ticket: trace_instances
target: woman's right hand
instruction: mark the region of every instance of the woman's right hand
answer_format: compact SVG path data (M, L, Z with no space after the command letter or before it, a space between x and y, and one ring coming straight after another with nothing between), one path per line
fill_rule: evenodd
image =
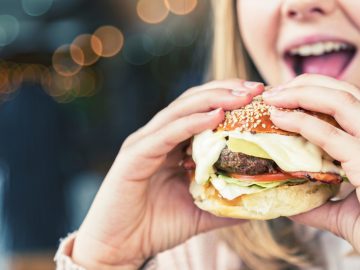
M263 84L234 80L216 81L188 90L168 106L157 114L150 122L126 139L112 167L106 177L76 237L72 255L75 262L88 269L136 269L149 257L183 242L192 236L205 231L237 223L238 220L220 218L204 212L195 206L188 190L189 181L184 170L179 165L184 156L184 145L194 135L208 129L214 129L223 119L225 110L232 110L245 105L251 101L254 96L260 94L264 89Z

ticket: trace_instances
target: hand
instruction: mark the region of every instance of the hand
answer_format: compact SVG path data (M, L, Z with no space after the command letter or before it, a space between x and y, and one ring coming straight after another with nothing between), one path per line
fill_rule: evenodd
M317 118L301 112L287 112L276 110L271 114L271 120L280 128L298 133L313 143L319 146L335 159L341 162L342 167L355 189L346 199L336 202L329 202L324 205L309 212L292 217L295 221L322 229L328 230L345 239L351 243L357 251L360 251L360 141L360 90L350 84L328 77L317 75L309 75L305 74L275 90L263 95L265 102L277 107L288 108L302 108L331 115L335 118L343 130L337 128Z
M250 84L240 80L214 81L188 90L167 107L158 113L149 123L126 139L113 165L103 183L86 218L80 228L74 244L73 255L74 261L88 269L110 268L125 269L137 269L145 259L159 252L170 248L201 232L228 225L232 225L239 222L238 220L220 218L204 212L195 206L188 190L189 181L184 170L178 165L184 156L184 148L189 139L194 135L206 129L214 129L224 118L224 110L230 110L243 106L251 101L253 96L260 94L264 88L262 84Z

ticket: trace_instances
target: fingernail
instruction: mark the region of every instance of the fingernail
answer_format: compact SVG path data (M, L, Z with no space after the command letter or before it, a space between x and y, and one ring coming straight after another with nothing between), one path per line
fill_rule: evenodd
M263 85L262 83L250 81L246 81L243 83L244 87L252 89L258 88L256 87Z
M211 111L206 114L210 115L215 115L219 113L222 109L223 108L218 108L216 109Z
M270 116L273 117L280 117L285 115L287 113L285 112L280 110L273 107L271 107L269 111L270 112Z
M265 98L270 98L277 95L280 91L284 89L284 87L282 86L279 86L271 88L270 89L263 92L262 95Z
M236 89L231 91L232 95L236 96L240 96L243 97L248 95L249 93L250 92L246 90Z

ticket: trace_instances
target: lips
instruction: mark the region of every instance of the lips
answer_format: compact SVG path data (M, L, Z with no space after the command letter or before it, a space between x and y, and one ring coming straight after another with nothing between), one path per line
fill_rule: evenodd
M349 43L333 41L322 41L313 43L303 44L298 46L294 46L286 50L284 54L284 59L291 72L295 75L299 75L303 73L320 74L336 78L340 78L350 64L356 53L356 47Z

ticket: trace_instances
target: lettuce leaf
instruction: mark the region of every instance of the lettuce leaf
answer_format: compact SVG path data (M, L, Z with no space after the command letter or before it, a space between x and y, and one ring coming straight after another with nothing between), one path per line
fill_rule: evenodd
M230 184L234 184L239 186L246 187L256 186L267 189L276 187L284 184L293 183L302 183L307 181L308 180L300 179L290 179L287 181L276 181L266 182L260 181L262 182L250 181L244 181L233 178L223 175L219 174L218 176L219 178L224 180L226 183Z
M255 193L270 189L282 185L289 183L300 183L305 182L308 180L300 179L291 179L288 181L281 181L275 182L277 181L267 182L257 182L239 181L238 179L232 178L224 175L218 174L220 175L213 174L210 180L212 184L224 198L231 200L242 195Z

